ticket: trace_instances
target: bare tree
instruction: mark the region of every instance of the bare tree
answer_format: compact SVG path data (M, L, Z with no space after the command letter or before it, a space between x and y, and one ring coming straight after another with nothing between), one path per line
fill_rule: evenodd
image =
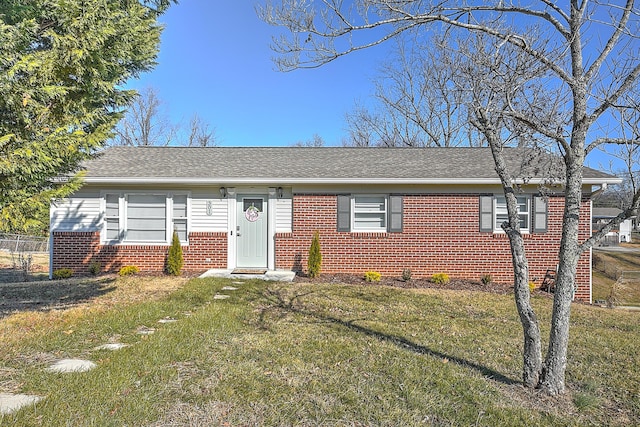
M171 124L165 112L162 108L162 102L158 96L156 91L153 87L148 87L140 92L131 105L115 129L116 134L111 145L148 146L162 146L169 145L175 138L177 131L177 127Z
M312 138L308 140L304 141L299 141L293 144L292 145L292 146L297 147L323 147L325 146L325 142L323 138L319 135L318 134L314 134Z
M211 130L209 128L209 124L205 122L195 113L190 120L189 129L188 146L204 147L217 145L217 139L215 129Z
M137 96L115 129L116 134L110 145L150 146L182 145L204 147L217 145L217 139L215 129L210 129L210 125L201 119L197 113L192 116L187 129L183 125L172 123L163 107L163 102L159 97L156 90L152 86L142 90Z
M422 41L418 35L411 34L410 38L402 38L397 45L394 57L383 65L378 76L375 80L374 109L367 108L357 105L354 110L346 115L349 137L344 145L367 146L391 146L428 147L432 146L445 147L461 145L478 145L479 137L473 128L469 126L468 114L461 90L457 88L453 80L461 63L455 61L443 41Z
M523 377L525 385L538 387L552 395L564 392L571 302L579 257L614 227L637 211L640 193L634 194L630 207L599 231L584 241L579 241L578 228L582 197L583 167L586 155L595 148L617 144L639 144L638 136L625 134L618 125L605 126L614 107L632 108L638 105L637 89L640 72L640 54L638 44L639 13L634 0L619 5L576 0L561 4L547 0L535 0L525 4L499 0L487 2L384 0L326 0L318 4L308 0L283 0L269 3L258 12L266 22L287 28L291 36L274 39L274 49L281 54L275 61L281 70L316 67L356 51L377 45L411 30L420 31L427 37L432 33L446 34L454 30L485 40L484 59L471 55L471 63L480 66L486 74L484 81L502 81L507 86L487 89L472 79L468 82L474 108L472 120L490 146L507 201L509 220L503 226L510 239L516 287L516 302L523 326L525 343ZM535 316L528 312L520 287L528 273L524 248L520 246L512 174L507 170L502 148L507 143L524 144L529 138L549 145L562 159L565 208L548 348L543 364L536 348L540 342L540 333ZM521 63L527 63L533 73L518 75ZM465 55L460 44L450 48ZM505 138L505 130L514 136Z

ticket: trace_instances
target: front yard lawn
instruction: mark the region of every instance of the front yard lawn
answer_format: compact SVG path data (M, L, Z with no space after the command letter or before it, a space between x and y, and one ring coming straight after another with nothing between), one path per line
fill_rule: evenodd
M379 286L249 281L242 284L223 279L182 279L134 277L97 281L100 291L75 305L40 311L24 308L0 319L0 391L44 396L40 403L0 417L0 425L133 425L162 426L195 425L320 425L339 426L372 425L486 425L632 425L640 423L640 354L636 349L640 338L640 314L574 304L567 376L568 394L551 398L520 386L522 334L512 295L435 289L402 289ZM45 371L53 361L65 358L87 358L98 364L96 369L85 373L56 374ZM533 297L543 331L547 332L552 300ZM118 351L94 350L108 341L130 345ZM142 330L156 330L151 336L138 334ZM158 324L161 319L177 321Z

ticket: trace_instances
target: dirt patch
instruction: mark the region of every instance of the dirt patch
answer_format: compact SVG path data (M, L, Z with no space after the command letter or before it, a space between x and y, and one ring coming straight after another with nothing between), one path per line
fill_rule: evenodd
M363 276L346 274L322 274L317 278L311 279L303 275L297 275L293 281L298 282L325 283L340 283L377 286L378 285L389 286L408 289L422 289L426 288L456 290L474 291L487 292L499 294L513 294L513 285L493 282L486 284L476 281L467 280L452 278L448 284L439 284L425 278L419 278L406 281L399 278L391 277L382 277L379 282L367 282Z

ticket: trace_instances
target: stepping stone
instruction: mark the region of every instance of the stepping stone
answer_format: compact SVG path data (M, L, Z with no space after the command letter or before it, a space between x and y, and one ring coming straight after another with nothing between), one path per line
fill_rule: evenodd
M176 319L172 318L164 318L159 320L158 319L158 323L164 324L169 323L173 323L177 321Z
M107 343L94 348L94 350L111 350L113 351L121 349L128 346L127 344L117 343Z
M234 291L238 289L238 288L230 286L225 286L220 290L227 291Z
M142 326L138 328L136 333L139 335L150 335L155 333L155 329L154 328L150 328L145 326Z
M95 368L97 365L91 361L79 359L63 359L50 366L47 370L51 372L65 373L76 372L85 372Z
M231 283L241 285L245 283L242 281L234 281Z
M229 295L217 294L212 298L215 300L221 300L229 298Z
M42 397L33 395L15 394L0 394L0 414L8 414L18 410L25 406L34 404L41 400Z

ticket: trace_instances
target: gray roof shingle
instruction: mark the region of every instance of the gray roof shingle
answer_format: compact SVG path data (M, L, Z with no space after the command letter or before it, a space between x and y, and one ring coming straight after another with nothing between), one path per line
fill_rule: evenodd
M329 147L321 148L299 147L112 147L107 149L94 159L84 164L87 171L86 182L208 182L226 183L236 182L253 183L276 182L283 184L289 183L356 182L414 182L418 183L437 182L449 183L480 182L498 182L490 149L465 147L449 148L362 148ZM539 178L548 175L549 165L558 164L557 158L547 154L535 155L529 150L515 149L505 149L505 157L514 176L521 178ZM618 182L614 176L586 167L584 173L585 183Z

